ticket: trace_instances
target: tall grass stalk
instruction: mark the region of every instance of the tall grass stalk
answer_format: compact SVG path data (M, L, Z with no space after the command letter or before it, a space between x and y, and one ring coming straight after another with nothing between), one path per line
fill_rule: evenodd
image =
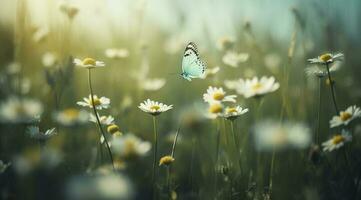
M330 87L332 98L332 99L336 113L337 116L339 113L339 111L336 100L334 88L334 81L332 79L331 74L329 69L329 65L330 64L326 63L326 67L329 81L330 83Z
M318 96L317 113L317 123L316 136L315 141L318 146L319 143L320 121L321 103L321 94L322 80L319 76L318 80L319 79Z
M156 116L153 116L153 124L154 142L154 146L153 163L152 177L153 193L153 199L156 199L157 194L156 180L157 182L157 158L158 140L158 134L156 124Z
M170 164L167 168L167 189L169 193L169 197L171 197L171 193L172 189L171 191L172 188L170 187L171 183L171 166ZM171 156L173 159L175 155L175 151L178 138L180 130L180 126L179 126L176 133L173 143L171 154Z
M220 142L220 123L218 119L217 121L217 128L216 145L216 152L215 169L214 186L214 199L217 199L218 183L218 170L219 158Z

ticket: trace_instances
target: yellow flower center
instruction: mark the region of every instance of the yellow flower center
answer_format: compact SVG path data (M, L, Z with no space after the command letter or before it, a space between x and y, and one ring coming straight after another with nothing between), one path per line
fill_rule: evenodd
M252 90L256 91L260 89L262 86L262 84L258 82L256 83L252 86Z
M160 106L156 105L154 105L149 108L152 110L158 111L160 108Z
M95 65L96 64L96 60L92 58L86 58L82 61L83 65Z
M336 145L346 140L345 139L342 135L335 135L332 139L332 143Z
M125 142L125 148L124 152L125 156L130 157L134 155L136 155L136 149L135 151L136 147L135 144L133 140L128 140L126 141Z
M79 111L77 109L71 108L69 109L67 109L63 111L63 114L67 117L71 119L74 119L78 117L79 115Z
M319 57L323 62L327 62L331 60L332 58L331 54L327 53L325 54L324 54Z
M113 124L112 124L107 127L107 131L112 134L114 134L118 132L119 132L119 127L117 125Z
M352 116L353 115L347 112L340 112L340 119L343 121L345 121L351 118Z
M220 101L221 100L224 98L224 94L219 92L217 92L213 94L213 99L216 100Z
M160 159L159 164L160 165L169 165L173 162L174 162L175 159L171 156L164 156Z
M223 107L219 104L212 104L209 108L209 112L214 114L221 113L223 111Z
M231 108L227 108L227 113L236 113L237 111L238 110L234 107L229 107Z
M101 105L101 102L99 98L94 96L93 97L92 103L93 102L92 104L95 106ZM91 99L90 98L90 100L91 100Z

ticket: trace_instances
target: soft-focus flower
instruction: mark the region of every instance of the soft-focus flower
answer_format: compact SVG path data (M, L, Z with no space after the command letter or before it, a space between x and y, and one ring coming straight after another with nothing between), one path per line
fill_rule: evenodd
M168 105L147 99L147 100L142 103L137 107L143 111L152 115L159 115L159 114L167 111L173 108L173 105Z
M69 108L58 112L54 113L53 117L56 122L64 126L71 126L75 125L82 124L88 121L89 117L89 115L86 111L73 108Z
M109 58L116 59L125 58L129 56L129 51L127 49L123 48L117 49L119 48L109 48L111 49L106 49L105 52L105 56Z
M59 59L57 55L55 53L51 52L47 52L43 54L42 58L42 62L43 66L48 67L52 67L56 65L59 61Z
M305 70L305 73L310 76L312 76L310 75L316 76L320 78L327 76L327 69L326 69L323 67L318 65L314 65L314 66L307 67ZM329 69L330 73L337 71L340 67L341 65L339 63L335 63L331 65Z
M155 78L151 79L147 78L139 82L139 83L141 86L140 87L145 90L148 91L156 91L160 89L165 85L166 81L165 79L161 78Z
M0 106L0 121L4 122L13 123L23 123L32 122L39 119L37 118L42 114L43 110L43 106L42 105L39 101L31 99L27 99L27 98L20 99L16 97L9 97L6 101L1 103Z
M237 92L242 95L246 98L263 96L264 95L275 91L279 88L280 84L277 82L275 82L275 78L271 76L270 78L264 76L260 79L257 78L259 77L255 77L251 79L245 79L247 80L240 79L236 89Z
M206 69L204 74L203 74L201 78L203 79L212 77L214 76L219 72L220 68L220 67L217 66L217 67L212 68L208 68Z
M167 38L166 39L164 45L164 51L169 54L175 54L183 50L184 50L184 41L186 41L186 37L182 34L175 34L177 35L173 35Z
M278 54L272 53L268 54L264 57L264 63L267 68L274 73L277 73L279 69L281 62L281 58Z
M53 128L49 129L44 132L42 132L40 131L38 126L29 126L27 129L27 133L30 137L35 139L44 140L48 139L53 136L57 134L55 128Z
M203 98L205 102L209 103L216 102L236 102L235 98L238 96L234 95L227 95L226 97L226 92L225 92L222 87L218 88L210 86L209 87L207 90L207 93L203 94Z
M243 108L239 106L235 106L237 107L226 107L224 113L222 114L222 118L223 117L229 120L234 120L238 118L240 116L248 112L248 108Z
M353 120L357 118L361 117L361 112L360 108L355 105L351 106L350 106L344 111L340 111L340 114L336 116L333 116L329 123L331 128L336 127L342 125L347 125Z
M81 60L77 58L75 58L73 62L76 66L81 67L88 68L88 69L101 67L105 67L105 63L101 61L98 61L92 58L86 58L82 60Z
M239 85L239 80L224 80L224 84L226 88L232 90L236 90L238 85Z
M1 159L0 161L0 174L4 172L11 164L12 163L7 163L5 164Z
M290 147L302 149L307 147L311 141L310 129L302 123L289 122L281 123L273 121L265 121L257 124L254 128L254 133L256 148L259 150L273 150L271 149L278 150L283 149L287 147Z
M86 175L76 176L70 179L66 186L66 199L79 200L103 199L112 200L126 200L133 199L133 188L131 184L128 179L121 174L117 173L112 173L104 175L100 174L90 175Z
M333 63L335 61L342 61L344 57L345 56L341 53L334 54L328 53L326 53L321 55L316 58L314 58L308 59L308 62L312 64L324 64Z
M144 156L150 151L151 147L151 143L147 141L143 141L139 138L133 134L129 133L126 134L120 137L113 137L112 142L111 140L112 145L111 147L114 154L119 156L124 159L132 159Z
M217 48L222 51L226 51L232 49L235 43L235 39L231 37L227 36L222 36L224 37L220 37L217 41Z
M232 67L238 67L240 63L246 62L248 60L249 56L249 54L247 53L239 53L232 51L228 51L223 57L222 59L223 63Z
M174 162L175 160L172 156L168 155L161 157L159 161L159 166L164 165L168 166Z
M110 116L112 115L104 116L100 116L98 115L99 120L101 124L105 125L109 125L114 123L114 117ZM97 120L94 114L90 113L90 116L89 121L96 123L97 123Z
M59 3L59 7L60 11L67 15L70 18L68 19L72 19L78 14L79 10L77 7L65 1L63 1Z
M89 98L84 97L83 100L85 101L78 101L77 104L81 106L86 107L93 108L93 105L99 110L106 109L110 107L110 99L109 99L105 97L98 98L98 96L97 95L93 95L93 103L92 102L91 95L89 95Z
M330 152L343 146L346 142L350 142L352 140L352 136L351 135L348 131L344 130L342 130L341 134L337 134L332 137L332 138L327 141L322 143L323 149L323 151L328 151Z
M224 108L224 106L219 102L215 101L210 103L208 109L208 114L207 112L206 117L211 118L209 119L214 119L222 115Z
M115 136L121 136L122 134L118 125L114 124L109 124L107 127L107 132Z
M10 74L18 74L21 70L22 68L20 63L16 62L12 62L8 64L6 68L7 73Z
M49 34L49 29L46 27L42 27L40 28L39 28L34 32L33 37L33 41L37 43L39 43L45 40Z

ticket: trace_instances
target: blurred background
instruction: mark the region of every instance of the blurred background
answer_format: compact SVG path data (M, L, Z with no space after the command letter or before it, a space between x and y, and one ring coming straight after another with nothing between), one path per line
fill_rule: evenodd
M361 166L359 138L361 133L361 126L357 123L352 126L353 141L348 154L351 164L346 167L342 153L337 152L324 155L313 139L317 125L318 95L321 90L320 122L320 143L330 138L336 131L329 128L329 121L334 113L327 79L305 74L307 59L316 57L324 53L343 53L345 57L343 63L336 63L340 69L333 74L337 99L341 110L361 102L360 58L361 1L313 0L302 1L230 0L225 1L205 0L194 1L140 0L2 0L0 4L0 158L0 199L151 199L152 148L131 158L123 155L114 155L117 162L117 172L112 172L104 144L100 144L98 129L88 118L90 110L75 104L89 95L87 70L74 66L73 59L90 57L105 62L106 67L92 70L92 81L95 94L109 98L112 106L108 109L100 111L100 115L111 115L123 135L132 135L131 142L150 145L153 140L153 126L151 116L141 111L137 106L147 98L173 105L173 109L158 116L157 121L159 136L158 156L170 154L176 130L181 127L175 158L171 173L171 192L166 190L167 168L160 166L158 174L158 199L350 199L357 199L358 184L354 186L352 182L360 179L357 169ZM206 119L207 106L202 97L209 86L223 87L229 95L238 93L227 86L226 81L255 77L273 76L280 85L278 90L264 97L261 101L245 98L239 94L236 103L251 110L233 123L239 139L245 146L241 153L243 170L237 171L232 164L228 142L231 126L229 121ZM309 128L312 141L303 149L287 149L277 152L274 168L272 198L266 193L272 152L268 151L258 152L251 132L256 124L264 120L300 122ZM180 77L184 48L191 41L196 42L202 59L209 70L206 77L188 82ZM35 125L42 131L55 127L57 134L46 140L35 139L28 134L28 128ZM312 158L314 152L323 159L314 163ZM218 150L217 137L221 138Z

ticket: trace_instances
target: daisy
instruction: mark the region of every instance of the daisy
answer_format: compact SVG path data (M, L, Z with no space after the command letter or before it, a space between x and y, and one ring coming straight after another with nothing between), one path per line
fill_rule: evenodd
M238 85L239 85L239 80L226 80L225 79L224 84L227 89L233 90L236 90Z
M29 136L35 139L44 140L48 139L54 135L58 134L57 133L55 129L56 128L52 128L45 131L47 132L41 132L37 126L29 126L27 129L27 134L29 134Z
M85 110L80 110L73 108L70 108L54 113L53 117L56 122L64 126L71 126L79 124L82 124L88 121L89 115L88 117L88 112L84 111Z
M20 99L16 97L10 97L4 102L0 103L0 121L10 123L24 123L33 122L33 121L38 119L38 118L43 112L43 106L39 101L31 99L26 98Z
M206 117L211 118L209 119L214 119L222 115L224 109L223 105L219 102L211 102L209 105L208 110L208 114L207 112Z
M341 134L337 134L332 137L332 138L327 141L322 143L323 149L323 151L328 151L330 152L336 149L338 149L343 146L346 142L350 142L352 140L352 136L351 135L348 131L344 130L342 130Z
M249 54L247 53L239 53L232 51L228 51L223 57L222 59L223 63L230 66L235 68L239 66L239 64L247 61L249 57Z
M51 67L56 65L59 61L59 60L58 56L54 53L50 52L47 52L43 54L42 58L42 62L43 66L47 67Z
M207 93L203 94L203 98L205 102L209 103L216 102L236 102L235 98L238 96L234 95L230 95L226 96L226 91L225 93L222 87L218 88L210 86L209 87L207 90Z
M160 161L159 162L159 166L164 165L168 166L174 162L175 160L172 156L168 155L161 157Z
M138 108L145 112L155 116L167 111L173 108L173 105L168 105L147 99L147 100L140 104L140 106L138 106Z
M361 117L361 112L360 108L355 105L351 106L350 106L344 111L340 111L340 114L336 116L332 116L334 117L330 120L330 127L333 128L338 126L343 125L347 126L351 121L359 117Z
M120 130L119 126L118 126L115 124L110 124L109 126L108 124L107 131L107 132L113 135L114 136L118 136L122 135L121 131Z
M98 98L97 95L93 95L93 103L90 102L92 102L91 95L89 95L89 98L84 97L83 100L85 101L78 101L77 104L81 106L86 107L93 108L93 105L95 105L96 109L100 110L109 108L110 106L110 99L105 97Z
M308 62L312 64L326 64L333 63L335 61L342 61L344 57L345 56L341 53L334 54L328 53L326 53L321 55L316 58L314 58L308 59Z
M238 106L234 107L227 107L226 106L225 111L222 115L222 117L223 117L229 120L234 120L238 118L240 116L248 112L248 108L243 109L242 107Z
M150 151L151 147L151 143L147 141L143 141L139 138L133 134L129 133L128 133L120 137L113 137L112 142L112 149L114 153L124 159L128 159L141 157L144 156Z
M110 116L112 115L104 116L99 116L98 114L98 117L100 121L101 124L104 125L109 125L114 123L114 117ZM96 123L97 123L97 120L94 114L90 113L90 116L89 121Z
M166 81L165 79L161 78L157 78L151 79L147 78L140 81L139 82L141 88L147 91L156 91L160 89L165 85Z
M312 76L310 75L312 75L316 76L320 78L327 76L327 70L317 65L312 66L308 67L305 70L306 75ZM337 71L340 67L340 64L336 63L333 66L332 64L330 68L329 69L330 73L333 72Z
M212 77L214 76L219 72L220 68L220 67L217 66L217 67L212 68L208 68L206 69L204 74L203 74L201 78L203 79Z
M280 84L277 82L275 82L275 78L273 76L269 77L264 76L260 79L259 80L257 76L252 79L245 79L247 80L240 79L238 85L236 89L238 93L242 95L246 98L255 97L259 97L264 95L275 91L279 88Z
M92 58L86 58L82 60L81 60L77 58L75 58L73 62L76 66L90 69L95 68L101 67L105 67L105 63L101 61L98 61Z
M129 56L129 51L127 49L123 48L118 49L116 48L109 48L111 49L106 49L105 52L105 56L112 59L116 59L125 58Z

